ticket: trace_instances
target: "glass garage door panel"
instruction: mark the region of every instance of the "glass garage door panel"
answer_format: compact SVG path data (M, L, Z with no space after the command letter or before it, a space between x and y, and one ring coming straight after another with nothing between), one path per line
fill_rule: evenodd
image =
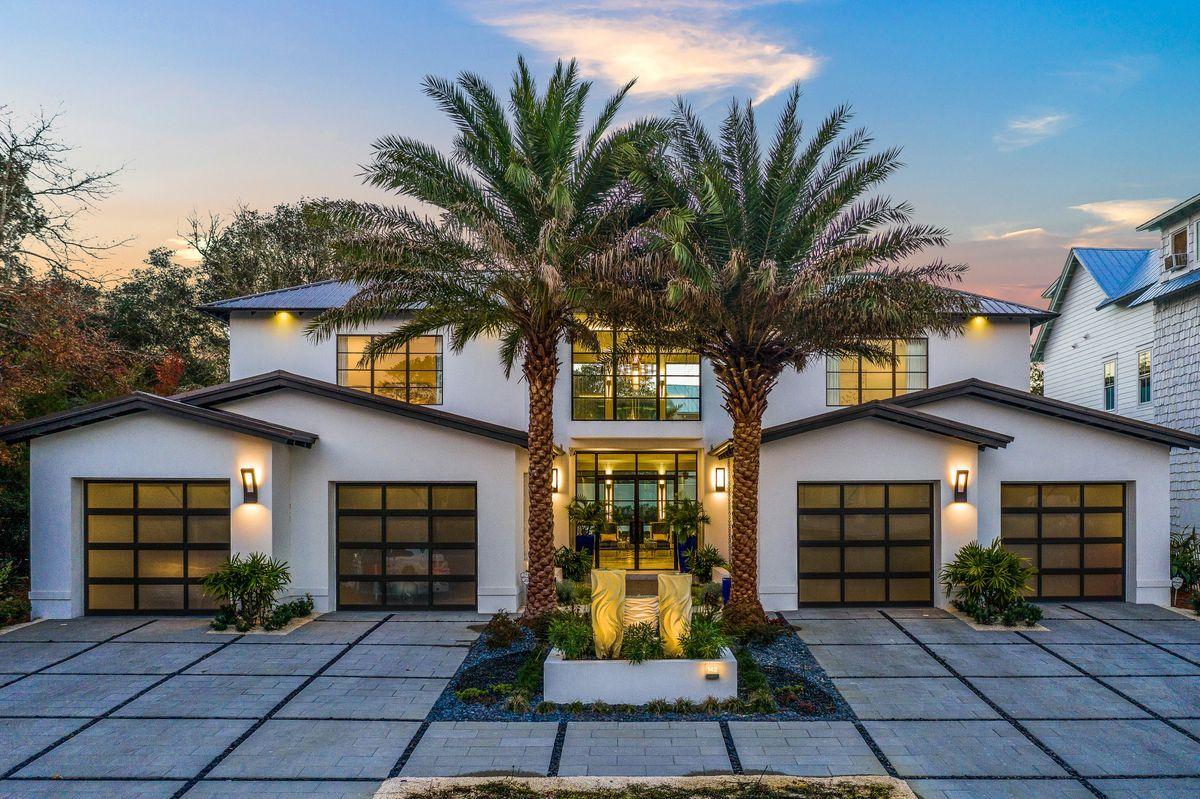
M337 485L337 539L338 607L348 609L432 608L476 608L476 549L477 527L476 486L472 484L413 483L357 484Z
M1119 600L1124 598L1124 534L1126 522L1125 484L1120 483L1004 483L1001 488L1001 539L1005 548L1030 562L1038 571L1026 587L1027 594L1033 598Z
M158 480L154 481L106 480L85 483L86 609L88 613L146 612L161 613L203 612L213 610L214 604L203 592L201 582L205 576L220 568L230 557L230 485L228 481Z
M926 605L933 600L933 491L930 483L802 483L797 487L799 600L800 604Z

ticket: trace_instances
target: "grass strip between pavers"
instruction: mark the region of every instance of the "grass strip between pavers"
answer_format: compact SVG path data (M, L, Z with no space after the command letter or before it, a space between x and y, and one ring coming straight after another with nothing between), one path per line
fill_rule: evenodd
M388 780L380 789L374 799L914 799L914 795L903 780L884 777L846 777L811 779L770 776L766 777L695 777L649 778L595 777L499 779L491 778L433 778Z

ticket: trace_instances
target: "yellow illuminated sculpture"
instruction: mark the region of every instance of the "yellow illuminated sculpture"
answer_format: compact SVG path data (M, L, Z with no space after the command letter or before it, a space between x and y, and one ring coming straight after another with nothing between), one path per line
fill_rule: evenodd
M659 633L667 657L679 657L683 654L680 640L685 633L691 617L692 605L691 583L692 579L691 574L658 574L658 601Z
M623 637L626 588L626 574L624 570L608 570L592 569L591 574L592 597L591 606L591 618L593 629L596 658L616 657L620 651Z

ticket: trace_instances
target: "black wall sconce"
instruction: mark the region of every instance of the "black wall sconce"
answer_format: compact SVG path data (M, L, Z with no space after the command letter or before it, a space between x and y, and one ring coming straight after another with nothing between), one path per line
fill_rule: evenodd
M967 493L969 478L969 470L963 469L955 471L954 486L954 501L958 503L963 503L967 501Z
M255 470L251 467L247 467L240 470L243 490L243 503L258 503L258 483Z

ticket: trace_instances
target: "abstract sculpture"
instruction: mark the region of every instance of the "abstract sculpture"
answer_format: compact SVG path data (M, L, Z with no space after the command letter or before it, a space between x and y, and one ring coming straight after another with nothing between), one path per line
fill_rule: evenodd
M591 574L592 595L591 612L596 657L601 659L619 656L623 637L626 587L626 574L624 570L608 570L592 569Z
M685 633L690 622L692 611L691 574L658 574L658 611L660 636L667 657L682 657L682 648L680 640Z

